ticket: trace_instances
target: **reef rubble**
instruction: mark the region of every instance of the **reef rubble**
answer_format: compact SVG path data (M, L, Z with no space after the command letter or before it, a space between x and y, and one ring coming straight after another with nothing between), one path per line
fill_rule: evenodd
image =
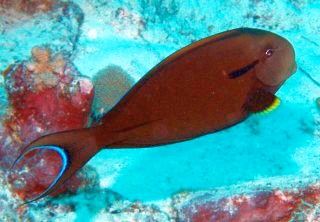
M52 53L51 48L41 47L34 47L32 51L32 56L30 60L17 62L9 67L3 72L5 87L9 103L7 115L3 117L1 122L0 151L0 166L4 169L8 169L19 154L22 148L37 138L44 135L60 131L68 130L86 127L90 115L92 102L94 93L92 83L88 78L84 78L77 70L73 64L60 53ZM14 168L9 177L9 182L14 193L23 199L28 199L36 196L47 188L59 172L61 165L61 159L55 151L47 151L43 152L35 151L31 152ZM67 190L74 191L80 186L84 184L85 179L78 174L72 178L70 183L62 188L59 193Z

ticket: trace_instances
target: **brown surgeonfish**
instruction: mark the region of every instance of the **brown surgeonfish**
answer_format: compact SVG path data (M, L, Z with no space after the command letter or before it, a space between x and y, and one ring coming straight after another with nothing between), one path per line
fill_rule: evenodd
M295 54L292 45L284 38L271 32L257 29L245 28L240 28L214 35L196 42L174 53L153 68L106 114L93 127L57 133L42 137L25 147L13 166L18 162L30 151L40 149L50 149L58 152L64 162L59 174L50 186L40 195L26 202L35 201L53 192L68 179L91 158L102 149L152 147L191 139L229 127L242 121L252 113L265 112L272 109L279 103L279 99L274 95L279 88L296 69Z

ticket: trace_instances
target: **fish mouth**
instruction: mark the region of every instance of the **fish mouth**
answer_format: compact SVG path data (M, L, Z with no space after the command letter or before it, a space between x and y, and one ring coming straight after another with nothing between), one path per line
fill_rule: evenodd
M274 94L275 93L278 91L281 86L285 83L287 79L297 71L297 64L295 61L292 67L291 65L291 68L289 74L286 79L285 79L278 84L274 86L269 86L269 87L268 91Z
M293 67L292 65L292 68L290 73L293 74L297 71L297 64L295 60Z

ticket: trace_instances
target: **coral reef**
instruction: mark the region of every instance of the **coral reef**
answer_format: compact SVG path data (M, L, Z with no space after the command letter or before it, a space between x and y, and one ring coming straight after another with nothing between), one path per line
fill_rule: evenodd
M131 73L140 77L150 68L174 50L202 37L228 29L243 26L271 29L290 38L299 53L298 64L316 77L319 57L319 11L318 2L314 0L273 1L251 0L214 1L155 0L124 0L116 1L94 0L69 1L51 0L0 0L0 39L6 41L0 41L0 70L12 64L4 73L4 81L0 80L0 221L76 221L80 218L87 221L239 221L320 221L319 195L320 187L316 182L305 186L288 180L288 172L296 177L309 177L304 170L318 161L319 153L317 149L319 137L319 110L315 109L314 99L320 95L313 86L307 85L301 75L296 75L295 79L287 83L287 88L280 92L286 102L285 109L301 114L291 118L293 122L284 126L287 139L300 144L287 148L285 143L277 140L274 147L293 150L297 148L297 153L276 151L278 156L286 156L275 160L271 158L265 165L271 164L275 169L280 161L287 161L293 155L301 155L301 162L310 162L291 172L274 170L283 176L282 184L290 183L294 188L277 188L273 186L255 192L251 182L247 184L248 190L235 193L238 189L227 187L232 192L221 196L217 190L182 192L173 197L156 204L139 201L133 202L110 190L100 188L95 170L87 166L70 181L63 190L76 191L83 186L85 190L71 196L66 195L14 209L21 201L17 196L23 199L31 198L44 190L57 174L61 164L61 160L57 153L52 151L31 152L16 168L9 178L10 190L5 179L7 169L25 144L42 135L72 128L84 127L89 117L93 94L92 85L88 79L82 77L70 60L74 58L78 68L82 68L88 74L93 73L110 63L119 64ZM111 108L130 87L133 83L126 72L117 66L110 66L103 69L93 78L96 96L93 102L92 116L97 119ZM133 171L119 164L103 172L101 183L116 169L125 168L119 177L113 175L113 181L130 181L127 176ZM249 122L250 137L263 136L266 127L260 119ZM310 133L310 125L302 121L311 113L307 102L311 103L317 116L315 133ZM295 135L295 121L301 123L304 131L314 137L300 143L292 137L300 137L305 140L300 129ZM178 163L168 178L166 186L170 186L170 181L179 169L185 171L185 165ZM246 158L250 161L262 161L267 159L250 149L253 154ZM241 179L243 168L232 170L225 169L226 178L238 172ZM197 180L194 176L199 171L193 166L186 176L189 180ZM210 155L206 151L198 162L216 161L215 157L205 158ZM214 142L209 142L214 149L230 149L221 141L218 148ZM143 192L151 193L146 180L141 180ZM279 137L278 122L269 126ZM258 170L255 176L260 177L269 176L268 172ZM50 44L52 49L41 47L33 48L35 43L39 45ZM188 156L183 148L183 155L198 159L193 153ZM126 156L122 162L135 162ZM85 25L88 29L83 29L84 11L86 15ZM78 40L81 32L89 34L82 36L80 44ZM26 60L32 48L32 60ZM150 168L149 162L144 162L144 168ZM167 154L164 148L159 159ZM53 53L61 50L68 54ZM296 170L302 170L303 174L296 174ZM236 135L245 138L238 130ZM320 108L320 98L315 102ZM301 111L297 108L306 108L307 112ZM268 185L270 177L263 182ZM112 181L103 187L112 186ZM185 180L181 180L181 186L185 185ZM221 169L227 167L221 162ZM154 186L162 192L161 186ZM241 151L233 153L242 155ZM291 116L290 112L283 115Z
M95 95L93 102L93 106L92 108L94 120L100 117L111 109L134 84L134 80L130 76L129 74L124 71L121 67L115 65L111 65L101 70L94 76L93 80Z
M47 12L53 9L54 6L60 2L57 0L9 0L0 0L0 7L6 9L6 10L11 9L21 12L29 14L33 14L39 12Z
M13 197L11 192L8 189L7 182L5 179L5 171L0 168L0 218L1 221L54 221L58 219L61 221L67 221L63 218L67 217L70 219L74 219L75 217L73 205L61 204L60 205L51 203L47 203L46 207L43 207L43 205L37 206L29 205L24 205L17 208L19 201Z
M11 166L14 160L17 156L21 148L40 136L60 131L86 127L91 110L91 106L93 98L93 86L89 79L83 78L70 61L64 58L62 54L58 53L53 54L49 48L43 47L35 47L32 51L32 59L28 61L19 62L6 69L3 74L5 79L5 88L7 92L9 102L8 113L1 122L0 147L0 166L5 169ZM23 164L24 168L17 166L16 170L10 175L9 180L13 192L23 199L28 199L36 196L49 186L59 171L61 166L61 161L59 156L54 151L35 151L27 155ZM64 187L60 192L67 190L75 191L80 186L86 183L86 178L76 175L70 182L69 186Z
M27 60L30 50L34 47L35 43L38 45L50 44L55 51L63 51L68 52L68 57L72 56L76 48L76 43L80 34L80 28L83 22L84 14L78 5L70 1L63 2L52 0L36 0L28 1L22 0L6 1L0 0L0 12L1 16L0 25L0 39L5 39L5 41L0 41L0 54L5 56L0 56L0 71L15 61ZM31 14L22 12L25 10Z
M145 26L146 24L141 15L125 8L120 7L115 11L113 12L113 16L118 19L111 21L110 25L114 27L115 31L116 31L128 37L135 38L142 37L142 33L146 28ZM128 27L124 29L123 27Z
M95 217L95 221L147 221L170 222L170 215L166 213L160 209L156 205L150 204L146 204L139 201L129 201L123 198L124 199L119 199L112 202L106 209L102 209Z
M243 222L266 221L270 222L291 221L319 221L320 215L319 199L320 183L316 183L300 188L294 188L287 190L281 190L279 189L260 191L230 196L216 199L217 193L208 191L201 194L197 193L189 195L185 194L186 197L180 198L181 194L175 197L174 201L179 203L176 208L178 212L179 221L191 221L198 222L217 221Z

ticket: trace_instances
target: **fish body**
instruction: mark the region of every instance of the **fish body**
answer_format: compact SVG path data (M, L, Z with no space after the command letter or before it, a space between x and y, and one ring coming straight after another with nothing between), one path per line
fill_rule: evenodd
M278 48L283 47L283 51L287 51L293 62L292 66L284 76L290 75L295 63L291 45L285 39L265 31L249 29L237 29L204 39L181 50L172 55L154 68L108 113L101 120L98 135L113 135L111 147L144 147L167 144L185 140L220 130L235 124L246 118L252 111L247 105L255 94L260 93L261 98L265 94L273 95L283 82L284 78L273 82L265 77L259 79L259 70L265 69L265 64L274 59L265 53L269 50L282 50ZM105 137L96 139L102 148L109 146L110 138ZM271 105L273 98L269 101L262 101L263 108L256 111L261 111ZM234 74L243 68L248 70L244 74ZM261 38L265 38L265 42L261 43ZM272 76L277 73L267 73Z
M42 137L28 145L16 161L17 162L28 152L39 147L55 148L65 160L63 171L50 187L41 195L29 201L34 201L47 195L52 192L88 161L91 157L104 148L131 148L156 146L173 143L190 139L226 128L242 121L252 113L262 112L280 102L274 94L290 75L294 73L296 68L294 51L292 45L285 39L273 33L258 29L240 28L218 34L198 41L176 52L164 60L147 73L116 105L91 128L58 133Z

